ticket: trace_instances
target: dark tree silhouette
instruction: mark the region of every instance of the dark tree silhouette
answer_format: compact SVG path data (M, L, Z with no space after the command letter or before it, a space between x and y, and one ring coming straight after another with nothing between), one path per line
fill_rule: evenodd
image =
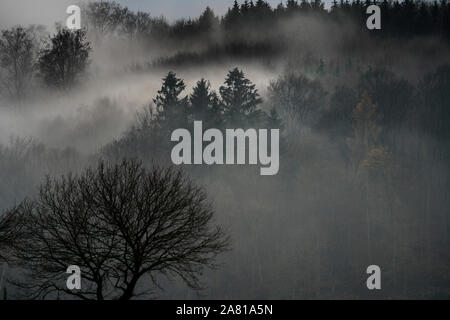
M180 97L185 88L184 80L176 77L175 72L169 72L167 76L163 80L162 86L153 102L154 102L157 110L157 118L163 128L171 128L180 126L185 121L188 102L188 96Z
M176 44L185 40L190 43L199 43L195 40L215 39L218 28L225 32L225 38L232 43L237 40L248 40L248 33L256 34L258 38L265 37L273 31L278 22L284 19L290 19L296 15L302 16L309 15L320 17L330 18L338 22L350 19L359 25L365 25L367 17L366 10L371 1L333 1L330 10L324 9L324 2L320 0L289 0L272 8L268 2L260 0L252 1L235 1L220 21L208 7L198 19L180 19L171 24L162 18L152 18L148 15L141 12L135 13L113 1L109 2L100 1L87 3L82 11L84 15L83 20L87 28L95 33L98 41L107 34L124 33L133 37L137 35L149 36L156 39L174 40ZM383 13L383 28L375 33L361 27L360 31L374 37L413 37L417 35L429 35L438 36L447 41L450 35L449 8L448 1L392 1L382 0L379 4ZM282 34L275 32L276 39L270 39L277 43ZM258 32L252 33L256 27Z
M24 217L23 222L27 234L13 244L12 261L24 271L23 278L13 283L27 290L31 298L44 298L50 294L62 294L83 299L130 299L136 296L154 292L158 285L157 280L160 276L178 276L190 287L199 289L199 276L204 266L213 266L216 255L228 248L228 239L220 228L212 224L213 210L207 200L205 192L185 178L179 170L153 168L149 171L139 163L125 160L119 164L109 165L101 161L96 168L89 168L78 175L66 175L57 180L47 180L40 188L39 196L35 200L22 203L16 210ZM76 265L81 268L82 290L68 290L66 286L66 270L69 265Z
M87 27L97 33L97 37L105 36L107 33L115 31L119 26L120 23L127 23L127 17L126 17L128 10L124 10L119 4L115 2L95 1L96 2L91 2L85 5L82 11L84 15L83 21L85 21Z
M31 80L36 56L36 46L33 31L32 29L25 29L21 27L16 27L11 29L2 31L0 38L0 67L3 71L2 86L7 90L10 97L16 100L21 100L24 96Z
M72 31L65 29L60 29L51 39L51 43L48 48L44 49L41 53L38 64L39 72L44 81L47 85L59 88L66 89L75 83L87 68L89 61L90 44L86 40L86 30L80 30Z
M212 31L218 28L220 22L218 18L215 14L213 10L208 6L203 12L200 16L198 20L199 27L202 32Z
M239 21L241 14L240 8L238 2L235 0L232 8L229 8L226 14L223 19L223 24L225 28L232 28L236 26L236 25Z
M190 104L191 104L190 111L190 120L202 120L205 122L205 126L209 126L213 127L218 124L221 115L220 112L220 106L216 92L210 90L210 83L203 78L198 81L196 85L193 89L193 91L189 98Z
M235 68L228 73L223 86L219 88L222 105L224 112L225 121L232 124L244 125L249 122L256 121L260 113L257 107L262 101L257 90L250 80L246 78L242 70Z

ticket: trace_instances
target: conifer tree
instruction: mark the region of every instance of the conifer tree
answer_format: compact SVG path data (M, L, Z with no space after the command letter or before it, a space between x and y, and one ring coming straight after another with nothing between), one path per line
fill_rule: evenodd
M220 117L220 110L217 96L215 92L211 91L209 82L202 78L202 79L198 81L196 85L193 89L193 92L189 98L191 107L190 105L189 115L191 121L200 120L204 121L204 126L210 127L209 126L213 127L216 122L217 118Z
M188 97L179 97L185 89L184 81L176 76L175 72L169 72L167 76L163 80L162 86L153 102L154 102L158 113L157 119L162 127L177 127L183 124L186 119L186 110L188 102Z
M243 125L257 118L259 113L257 107L262 101L254 85L250 80L246 78L242 70L235 68L228 73L224 85L220 87L221 102L224 109L225 120L230 123L237 123Z

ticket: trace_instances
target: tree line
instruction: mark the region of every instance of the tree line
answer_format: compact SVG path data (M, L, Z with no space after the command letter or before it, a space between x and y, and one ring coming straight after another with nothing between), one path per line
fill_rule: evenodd
M350 19L355 21L361 26L361 30L365 29L365 22L367 18L366 9L371 4L379 5L382 13L382 29L376 33L385 36L399 36L406 37L418 35L441 35L447 39L450 35L450 25L449 21L450 9L447 0L436 1L406 0L402 1L334 0L330 9L325 9L324 3L320 0L294 0L282 1L274 8L267 2L263 0L250 1L246 0L240 3L236 0L222 17L217 16L211 8L207 7L198 18L180 19L171 24L163 18L151 17L149 13L139 11L135 13L115 2L95 2L87 4L84 9L86 20L85 25L103 34L110 33L118 33L127 34L131 37L155 37L159 39L201 37L221 29L226 31L227 35L232 37L234 33L240 33L258 26L264 30L269 30L284 20L297 15L315 15L337 20Z
M217 128L221 129L230 128L271 128L282 129L283 125L276 106L264 109L263 101L255 85L246 76L242 70L236 67L228 72L223 83L219 88L218 93L212 88L209 81L203 78L197 81L190 94L186 94L184 81L171 71L162 79L162 85L152 102L145 106L142 111L137 113L136 120L129 130L121 137L103 148L104 155L109 157L116 158L127 156L145 157L145 154L151 154L153 158L164 158L171 153L166 151L170 144L170 136L173 130L180 128L185 128L191 130L193 121L202 121L204 129Z
M298 14L314 14L315 17L328 16L339 23L346 19L358 20L362 27L360 32L365 32L366 7L373 2L349 1L334 2L330 10L325 10L322 1L300 1L290 0L274 8L264 1L260 0L254 2L245 0L241 5L236 1L223 17L219 18L208 6L198 19L178 20L170 24L162 18L152 18L149 13L131 11L115 2L94 2L86 4L83 8L83 30L71 31L60 27L54 35L46 37L42 28L30 27L16 27L0 32L0 64L1 94L15 100L20 100L25 97L35 79L46 86L61 89L66 89L76 83L83 75L89 64L89 54L93 49L88 39L88 33L98 34L97 41L108 34L128 35L133 39L138 38L142 43L180 41L210 43L209 50L205 52L206 56L200 56L183 52L179 55L158 60L154 63L175 65L190 60L203 60L223 55L252 56L262 55L267 56L278 54L284 47L280 42L286 35L275 35L269 30L277 30L280 20ZM404 37L422 35L440 35L447 39L449 35L449 10L447 1L433 2L425 2L408 0L400 2L385 0L377 5L382 7L383 25L381 30L373 33L378 36L386 35ZM222 28L225 35L225 44L218 47L213 45L217 40L216 32ZM323 74L325 65L323 60L317 60L317 71ZM247 31L251 34L255 34L255 30L259 30L256 34L256 42L245 35ZM349 59L341 69L351 66L352 61ZM339 75L339 64L332 71Z

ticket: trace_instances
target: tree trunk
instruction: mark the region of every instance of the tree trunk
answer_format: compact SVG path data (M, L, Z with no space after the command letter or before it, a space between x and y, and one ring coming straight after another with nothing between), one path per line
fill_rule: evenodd
M132 279L128 285L122 296L118 299L121 300L130 300L134 295L134 290L138 280L138 279L136 276L132 278Z

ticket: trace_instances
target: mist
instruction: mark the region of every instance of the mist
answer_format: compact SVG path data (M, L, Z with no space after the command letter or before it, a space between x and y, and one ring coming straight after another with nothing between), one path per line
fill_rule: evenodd
M450 296L450 251L449 193L450 189L448 116L450 59L448 27L437 28L430 23L429 31L411 28L421 22L393 19L386 22L386 29L371 32L366 29L364 12L354 11L298 8L275 13L276 3L267 11L227 19L225 8L233 3L218 4L217 13L225 17L207 17L206 28L198 21L207 3L202 3L192 20L180 20L181 13L156 3L144 27L125 28L121 21L112 21L102 29L94 18L82 18L91 49L86 69L70 87L62 89L45 85L39 73L33 73L22 99L11 98L4 88L0 92L0 207L3 211L28 197L34 197L46 176L55 177L82 170L101 158L113 163L123 158L138 159L146 166L170 166L171 142L165 128L175 129L179 124L175 118L159 124L152 115L158 111L154 101L169 70L185 83L179 99L191 95L200 79L205 78L219 97L228 73L236 67L251 81L263 101L256 107L263 115L257 124L229 120L222 128L265 127L272 109L279 116L281 131L280 172L274 176L259 176L259 166L181 166L186 175L205 188L215 210L215 219L231 237L232 249L219 257L218 268L206 270L201 278L204 290L194 290L175 277L158 276L165 290L156 290L158 299L446 299ZM31 2L15 2L7 0L0 5L0 28L4 30L16 25L46 25L39 30L37 54L50 45L49 38L59 31L55 23L65 21L67 1L42 1L43 14L36 18L28 8ZM375 292L366 289L366 267L373 264L380 265L383 273L383 290ZM358 107L376 110L373 116L358 115ZM130 12L147 9L130 3ZM370 137L364 136L362 126L371 128ZM20 296L20 290L9 285L10 292ZM192 118L181 123L189 130ZM167 12L167 20L160 17L158 11ZM15 271L10 267L8 276L14 277Z

